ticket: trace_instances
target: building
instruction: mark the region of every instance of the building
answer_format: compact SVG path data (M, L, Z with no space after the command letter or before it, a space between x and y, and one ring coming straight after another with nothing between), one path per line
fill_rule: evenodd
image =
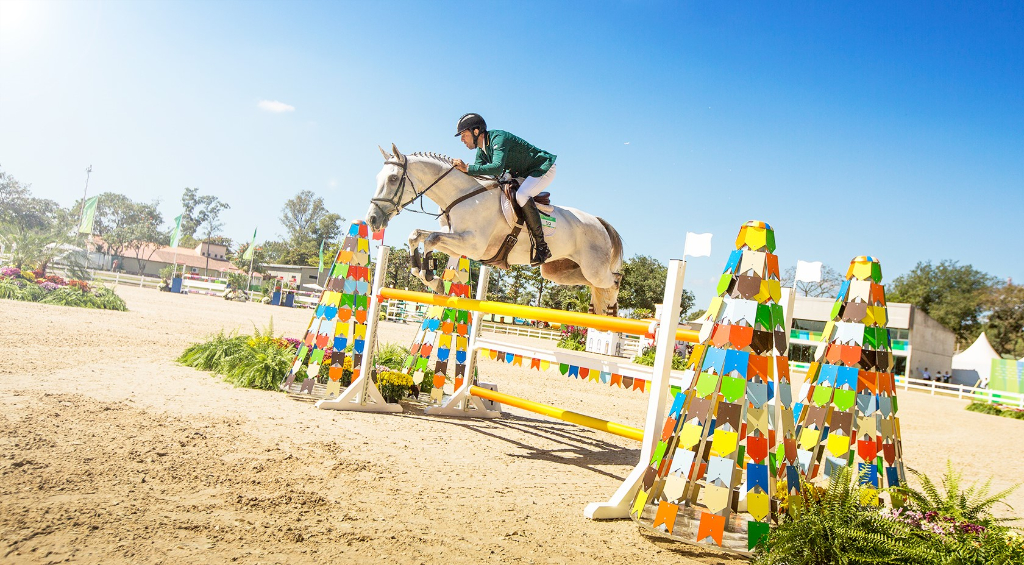
M921 379L920 371L927 368L933 376L938 372L950 371L955 347L955 335L924 312L909 303L887 303L887 309L889 333L895 362L893 373ZM793 309L790 336L789 358L791 362L808 363L814 361L815 351L820 343L821 334L827 322L832 319L832 310L835 300L831 298L796 297Z
M149 276L158 276L161 270L172 265L177 265L179 273L184 266L185 273L204 276L221 278L229 274L244 272L227 260L227 246L215 243L200 243L196 248L179 248L151 246L141 249L137 256L121 256L117 258L118 264L117 270L135 274L143 274Z
M313 287L309 285L317 285L319 288L318 282L321 277L326 281L328 271L330 267L326 265L323 274L319 273L318 266L285 265L283 264L264 264L263 267L268 273L261 278L268 279L278 279L290 284L300 290L308 290Z

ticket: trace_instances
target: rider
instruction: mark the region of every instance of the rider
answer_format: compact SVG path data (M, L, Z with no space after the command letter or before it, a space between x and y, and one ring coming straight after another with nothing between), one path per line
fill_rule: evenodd
M470 149L477 149L475 163L470 166L458 159L453 160L454 166L462 172L477 176L490 175L498 177L505 173L517 178L525 178L516 193L516 199L524 212L526 224L535 244L531 262L533 266L540 265L552 256L544 239L539 211L533 197L542 192L553 180L556 174L555 155L540 149L511 133L500 130L487 130L486 122L479 114L467 113L458 120L456 136Z

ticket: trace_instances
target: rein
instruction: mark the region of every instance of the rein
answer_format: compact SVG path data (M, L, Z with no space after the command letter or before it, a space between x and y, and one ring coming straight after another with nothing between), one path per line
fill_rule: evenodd
M470 198L491 189L483 186L458 198L437 214L425 211L422 198L436 185L455 169L454 164L422 191L417 190L412 179L408 174L408 158L406 157L403 161L389 160L384 164L393 164L402 170L400 184L391 198L375 197L371 198L371 202L382 214L387 215L387 211L379 203L389 203L395 210L395 216L419 198L420 210L410 210L413 212L431 216L436 219L443 216L450 228L451 224L449 213L456 205ZM414 195L406 204L401 203L405 192L407 180Z

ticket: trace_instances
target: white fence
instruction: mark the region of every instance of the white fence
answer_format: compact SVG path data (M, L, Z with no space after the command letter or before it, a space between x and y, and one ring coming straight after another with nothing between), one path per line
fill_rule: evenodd
M933 395L949 396L964 399L992 404L1000 404L1018 407L1024 409L1024 394L978 388L960 384L938 382L920 379L909 378L896 375L896 386L905 390L914 390L927 392Z

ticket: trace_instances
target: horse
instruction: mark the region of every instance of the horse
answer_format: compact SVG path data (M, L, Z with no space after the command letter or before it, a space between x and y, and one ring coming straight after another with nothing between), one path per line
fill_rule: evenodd
M372 231L383 229L394 216L418 199L428 198L441 208L437 215L443 231L414 230L408 238L409 248L417 254L422 243L425 253L436 250L452 256L464 256L484 262L494 259L511 230L503 216L502 203L505 199L496 179L474 177L455 169L450 157L432 153L414 153L404 156L393 143L391 155L381 148L385 163L376 178L377 186L365 219ZM551 258L540 266L541 276L555 283L565 285L588 285L591 292L590 312L617 316L617 299L621 277L622 241L617 231L604 219L571 207L553 206L546 214L554 219L554 229L545 239L552 254ZM530 238L523 236L511 249L505 262L510 265L530 265ZM440 288L440 280L428 281L424 271L414 266L413 273L436 291Z

